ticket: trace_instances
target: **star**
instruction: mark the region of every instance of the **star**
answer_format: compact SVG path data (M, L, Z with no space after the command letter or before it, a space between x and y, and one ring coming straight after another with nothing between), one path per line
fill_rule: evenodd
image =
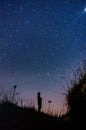
M66 3L69 1L65 0L65 4Z
M19 8L19 12L22 13L23 11L23 7L21 5Z
M16 32L19 32L18 28L17 30L16 28Z
M48 72L45 74L48 76L51 74Z
M86 12L86 6L84 9L84 12Z
M20 47L22 47L22 44L20 43L17 45Z
M12 36L14 35L10 34L10 38L14 37Z
M28 24L29 22L29 20L27 20L26 19L25 24Z
M6 47L8 45L6 41L5 44Z

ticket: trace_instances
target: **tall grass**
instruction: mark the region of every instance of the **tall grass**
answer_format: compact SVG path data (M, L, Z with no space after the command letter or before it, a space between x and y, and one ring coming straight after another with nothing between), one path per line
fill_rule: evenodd
M86 64L84 64L80 67L79 68L75 75L75 79L73 80L71 80L71 84L68 88L66 92L66 99L68 112L72 118L82 118L80 117L86 116Z

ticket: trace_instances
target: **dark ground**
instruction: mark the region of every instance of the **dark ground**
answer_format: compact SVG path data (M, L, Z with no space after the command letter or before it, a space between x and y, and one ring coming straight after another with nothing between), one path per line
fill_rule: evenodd
M82 130L85 125L84 124L84 120L82 123L78 121L65 120L65 116L59 117L50 116L50 115L43 113L39 113L35 110L30 108L26 108L18 107L15 105L11 104L7 104L3 103L5 104L0 104L0 130L35 130L33 129L40 130L47 130L45 129L50 130L48 129L53 130L60 130L73 129L77 128L75 129L80 129L81 126Z

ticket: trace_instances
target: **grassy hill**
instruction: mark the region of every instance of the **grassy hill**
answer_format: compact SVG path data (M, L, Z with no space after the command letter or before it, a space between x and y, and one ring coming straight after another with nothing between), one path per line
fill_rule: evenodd
M63 129L68 127L68 123L64 121L63 117L57 117L51 116L47 114L43 113L38 113L35 109L29 108L23 108L11 103L2 103L4 104L0 104L0 130L33 130L35 129L42 130L46 129L57 130Z

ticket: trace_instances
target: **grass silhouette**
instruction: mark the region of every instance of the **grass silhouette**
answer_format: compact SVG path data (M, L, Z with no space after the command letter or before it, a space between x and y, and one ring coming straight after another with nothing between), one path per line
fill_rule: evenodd
M68 109L67 113L63 115L59 116L50 115L47 113L42 112L38 112L35 108L36 107L28 107L20 105L19 106L19 102L16 97L20 93L16 91L17 87L15 84L10 92L10 96L9 93L9 91L4 94L1 96L0 103L0 130L35 130L33 129L42 130L47 129L56 130L73 129L86 129L85 121L86 119L86 71L83 67L83 69L79 69L79 73L76 74L78 78L76 78L71 82L71 86L69 87L68 88L66 92L66 98Z
M66 94L66 98L68 107L68 110L71 115L71 116L75 118L76 117L77 118L81 117L80 118L85 115L86 117L86 69L85 71L83 67L83 72L80 67L79 71L80 71L79 75L77 72L78 77L75 81L75 79L70 83L72 83L70 87L68 89Z
M9 91L3 94L3 96L1 100L0 101L0 130L29 130L29 129L31 130L36 129L40 130L49 129L62 129L67 126L64 125L64 119L61 117L60 116L58 117L51 115L47 114L49 113L40 112L40 113L33 107L27 107L20 105L19 104L16 97L16 93L18 93L16 89L17 88L13 86L12 91L11 89L10 94L9 96Z
M59 128L57 129L63 128L64 124L64 120L61 118L56 117L52 116L49 115L41 112L42 113L37 112L35 109L31 108L23 107L23 108L18 106L15 104L8 102L5 103L5 102L2 104L0 104L0 130L11 129L12 130L22 130L31 129L29 130L38 129L48 129L53 128L51 129L55 129Z

